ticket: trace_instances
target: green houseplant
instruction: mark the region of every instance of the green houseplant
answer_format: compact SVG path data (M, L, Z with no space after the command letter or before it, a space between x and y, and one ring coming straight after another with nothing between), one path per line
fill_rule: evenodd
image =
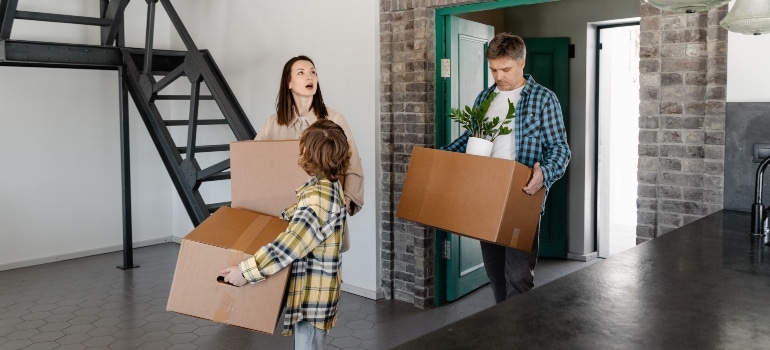
M484 155L488 156L491 151L491 144L497 137L510 134L513 130L507 126L513 121L515 114L515 107L513 103L508 100L508 111L506 116L502 119L498 116L490 118L486 115L492 100L498 93L493 92L477 107L465 106L464 109L451 108L450 119L455 120L462 127L470 132L469 147L472 141L474 144L480 142L474 139L486 140L488 151L482 151L479 153L469 150L465 153Z

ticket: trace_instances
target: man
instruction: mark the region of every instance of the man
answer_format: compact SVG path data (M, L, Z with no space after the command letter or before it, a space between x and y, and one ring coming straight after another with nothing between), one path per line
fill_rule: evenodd
M486 56L495 84L481 92L474 102L474 106L479 106L493 91L497 93L490 105L487 116L506 116L509 99L516 107L513 133L497 137L493 144L492 157L515 160L534 169L533 177L522 190L529 195L534 194L543 186L547 189L565 173L571 154L568 143L559 101L553 92L535 82L531 76L523 73L526 60L526 47L521 37L508 33L498 33L490 42L486 52ZM491 243L481 242L481 253L497 304L534 288L534 269L537 261L539 237L535 237L531 253ZM464 153L470 134L467 132L442 149Z

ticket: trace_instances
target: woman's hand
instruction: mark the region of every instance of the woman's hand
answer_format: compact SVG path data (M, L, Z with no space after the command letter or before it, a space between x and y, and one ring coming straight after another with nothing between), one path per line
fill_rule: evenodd
M356 214L361 208L361 207L357 205L352 201L350 197L345 196L345 201L346 211L349 216L352 216Z

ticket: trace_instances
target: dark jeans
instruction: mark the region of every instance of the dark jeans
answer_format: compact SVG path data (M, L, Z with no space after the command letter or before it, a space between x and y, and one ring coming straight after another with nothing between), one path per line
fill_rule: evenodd
M531 290L534 286L534 271L537 260L538 253L539 237L536 236L533 243L532 252L528 253L521 250L506 247L496 244L484 242L480 242L483 261L485 265L485 269L491 285L496 302L500 303L514 296Z

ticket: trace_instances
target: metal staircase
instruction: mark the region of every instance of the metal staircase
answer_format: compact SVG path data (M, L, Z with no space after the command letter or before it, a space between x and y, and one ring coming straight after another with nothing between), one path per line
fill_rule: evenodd
M101 17L88 17L25 11L18 11L19 0L0 0L0 66L17 66L63 68L117 70L120 89L121 149L123 184L124 260L123 268L135 267L132 261L129 145L128 138L128 95L132 99L155 145L193 224L197 226L219 207L230 203L206 203L199 190L203 183L230 179L228 158L202 169L196 156L205 152L229 152L229 143L202 146L198 142L199 127L228 125L233 135L232 141L254 139L256 133L209 52L197 48L169 0L147 0L147 28L144 48L125 48L123 26L124 12L129 0L99 0ZM101 27L100 45L68 44L12 40L13 23L19 20L65 23ZM161 50L152 49L156 6L159 1L185 46L186 51ZM189 101L189 114L185 120L162 115L156 103L164 100ZM214 101L222 115L218 118L198 118L201 101ZM170 85L185 76L190 84L189 94L183 95L165 93ZM187 127L186 142L180 146L174 141L172 129ZM202 95L202 82L210 94Z

